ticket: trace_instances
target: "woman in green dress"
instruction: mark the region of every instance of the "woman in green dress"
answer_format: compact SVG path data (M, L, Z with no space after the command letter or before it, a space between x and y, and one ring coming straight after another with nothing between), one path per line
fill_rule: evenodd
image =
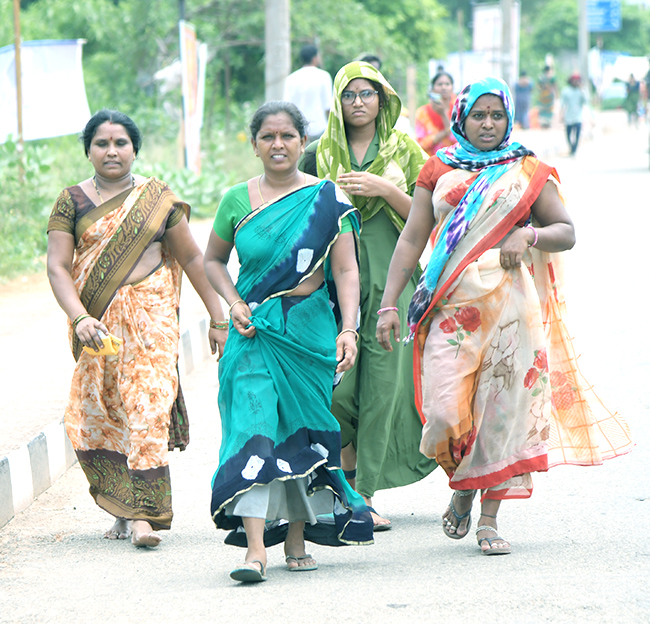
M394 128L401 112L401 101L392 87L374 66L363 62L353 62L344 66L335 77L334 96L327 129L319 141L309 146L301 166L306 171L334 181L350 196L352 203L361 213L360 260L361 287L359 345L355 366L347 372L333 394L332 411L341 425L343 451L342 465L349 481L371 507L373 494L378 490L406 485L422 479L435 468L436 463L419 452L422 424L415 407L412 374L412 345L386 353L375 339L375 327L391 256L410 209L412 195L418 175L428 156L412 138ZM404 319L420 274L414 276L398 303L399 313ZM376 530L390 529L391 523L371 509Z

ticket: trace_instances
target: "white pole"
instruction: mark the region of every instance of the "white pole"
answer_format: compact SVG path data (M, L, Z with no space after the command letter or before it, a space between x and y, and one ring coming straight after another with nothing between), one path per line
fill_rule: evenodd
M512 40L512 0L500 0L502 28L501 33L501 71L503 80L512 88L514 79L512 72L513 61Z
M265 100L283 100L285 78L290 74L291 63L290 36L290 0L266 0L265 51Z

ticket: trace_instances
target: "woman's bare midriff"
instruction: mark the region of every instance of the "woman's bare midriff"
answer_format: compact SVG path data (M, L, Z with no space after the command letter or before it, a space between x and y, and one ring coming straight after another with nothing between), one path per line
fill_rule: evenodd
M162 246L160 242L153 242L146 250L132 271L125 283L128 284L132 284L141 280L153 272L160 264L162 260Z
M285 296L307 296L319 289L324 280L324 273L322 267L317 269L315 273L304 281L295 289L289 293Z

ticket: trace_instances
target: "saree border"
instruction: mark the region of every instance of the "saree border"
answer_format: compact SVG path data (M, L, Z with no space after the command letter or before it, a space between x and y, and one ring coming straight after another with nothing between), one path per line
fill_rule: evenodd
M350 201L349 209L338 216L338 232L332 239L309 273L304 274L296 284L291 289L274 292L260 302L260 305L274 298L288 294L292 292L313 275L324 263L329 256L330 250L341 234L342 224L342 220L347 216L355 213L359 214L358 223L353 223L353 232L355 236L355 250L358 264L359 235L361 220L359 211ZM292 190L263 204L245 216L236 224L233 239L233 244L236 248L236 237L241 228L269 207L297 192L306 188L318 187L318 194L329 180L319 180L317 183L303 186L297 189ZM327 281L327 275L324 280Z
M89 314L95 318L100 319L113 299L118 289L123 286L137 263L164 226L171 209L177 205L181 205L188 216L190 207L184 202L179 201L168 186L155 178L149 178L145 182L131 190L125 199L113 209L118 209L134 192L138 195L109 242L98 255L81 289L80 300ZM81 342L73 331L72 340L72 348L75 361L79 359L82 349Z
M501 240L528 212L551 175L557 176L554 168L534 158L535 168L531 175L529 183L517 205L482 239L459 261L456 267L442 284L436 287L436 292L425 312L415 326L414 333L417 342L413 350L413 373L415 392L415 402L422 424L427 423L422 407L422 356L428 330L422 327L423 322L427 321L433 309L439 301L445 291L464 270L468 265Z

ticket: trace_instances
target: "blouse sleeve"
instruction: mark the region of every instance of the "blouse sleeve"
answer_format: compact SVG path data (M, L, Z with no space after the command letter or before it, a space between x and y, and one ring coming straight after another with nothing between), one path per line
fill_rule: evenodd
M427 161L423 167L415 185L421 187L433 192L439 178L445 173L451 170L452 167L443 163L437 156L432 156Z
M169 215L167 220L165 229L169 229L180 223L180 222L185 214L185 210L183 209L182 205L176 204L173 208Z
M213 230L222 240L233 243L234 239L234 233L235 227L240 220L247 214L251 212L250 202L248 196L248 184L244 182L231 187L224 195L218 207L213 224Z
M47 228L47 232L55 230L69 233L74 236L75 232L75 203L68 189L66 189L61 192L56 201L50 215Z

